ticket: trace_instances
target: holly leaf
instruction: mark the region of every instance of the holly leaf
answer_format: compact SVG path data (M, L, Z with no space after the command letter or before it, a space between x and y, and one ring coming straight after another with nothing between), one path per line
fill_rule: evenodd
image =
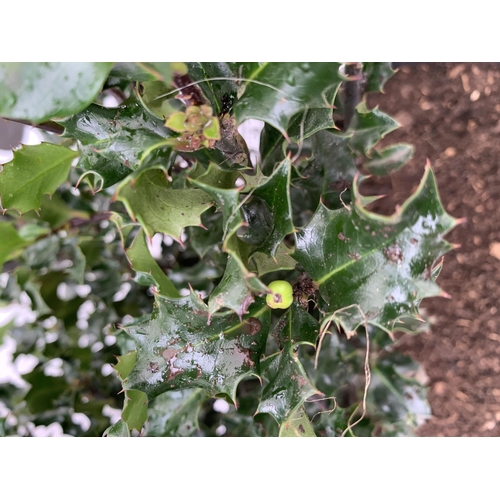
M242 315L247 314L249 305L254 302L254 294L263 294L267 289L258 279L254 274L248 272L245 274L237 260L233 257L229 256L225 272L221 281L210 295L208 305L209 313L209 317L221 309L227 308L235 312L241 320Z
M281 243L277 248L274 258L267 254L259 252L252 254L251 259L252 264L255 266L259 277L272 272L276 272L286 270L294 270L297 263L291 255L294 251L288 248L285 243Z
M400 127L399 123L389 116L381 111L377 108L370 110L367 107L365 102L361 102L356 109L356 113L351 126L352 130L352 135L349 141L349 145L353 151L364 156L371 157L370 151L381 139L390 132L395 130Z
M126 422L121 419L113 425L107 428L103 433L103 437L130 437L130 432L128 426Z
M120 232L124 249L131 266L136 272L135 281L142 285L149 286L155 286L160 294L166 296L176 298L180 297L179 292L162 270L156 261L152 256L147 246L144 230L141 228L134 234L134 229L137 229L137 224L127 223L121 215L117 213L113 213L110 218L117 226Z
M137 390L129 390L131 389L125 391L125 398L124 407L122 413L122 418L127 425L129 429L135 429L140 432L147 419L148 413L148 401L147 396L144 392Z
M54 63L37 63L33 62L11 63L2 62L0 66L0 115L7 118L26 120L37 123L56 117L62 117L76 113L86 108L97 96L101 90L113 63L102 62Z
M228 64L223 62L192 62L187 64L189 69L189 73L193 80L197 81L205 96L209 99L211 104L217 115L219 115L223 109L223 102L232 101L235 99L238 89L236 84L233 80L234 76Z
M273 127L266 123L261 131L259 148L260 152L260 162L262 171L269 175L274 170L274 166L285 158L284 148L286 148L286 141L281 133Z
M234 109L238 124L250 118L262 120L276 128L287 138L287 130L292 118L296 115L312 108L332 108L327 95L331 94L332 90L338 88L343 79L339 72L340 63L263 63L250 74L244 74L247 82L243 94L235 104Z
M59 228L73 218L76 218L84 220L88 220L90 216L88 212L80 210L75 210L69 205L66 202L56 191L51 195L43 195L41 202L40 215L39 219L47 222L51 228Z
M215 207L213 207L201 215L201 219L202 227L191 226L187 230L188 234L188 238L192 247L198 254L202 258L211 250L218 245L222 243L223 234L222 219L222 214L215 211Z
M164 147L169 145L167 138L171 135L171 131L164 126L163 121L146 110L137 99L131 98L116 108L107 108L94 104L81 112L59 121L65 128L64 137L70 137L79 140L80 159L78 164L84 171L98 176L102 183L102 187L108 187L123 179L141 165L142 161L156 149L162 151L160 157L155 157L155 164L169 164L171 150Z
M187 389L182 391L171 391L160 395L152 401L148 413L148 422L146 426L146 435L150 437L185 437L193 435L197 430L199 426L198 421L198 416L201 405L207 398L206 392L201 389Z
M171 83L174 72L184 74L188 71L184 63L158 62L118 62L113 67L110 73L110 77L132 81L142 82L157 81L157 80L166 82L167 84Z
M383 176L388 175L402 168L413 156L414 152L414 148L412 145L400 143L386 148L380 151L373 151L371 155L371 159L364 163L364 167L372 174L378 176Z
M366 210L356 182L354 184L354 207L331 211L321 203L309 224L296 234L296 249L294 257L319 287L320 294L326 302L327 311L334 314L331 318L326 318L325 322L334 321L342 325L347 332L355 331L358 326L366 322L375 324L391 333L399 317L415 315L418 310L418 305L423 298L443 294L431 275L436 259L454 247L443 239L444 235L457 225L458 221L446 213L439 199L434 175L428 165L425 174L418 189L392 217L377 215Z
M286 158L276 169L266 182L262 184L253 191L253 196L262 199L266 204L272 219L272 223L266 238L258 247L257 251L270 255L274 257L280 244L286 236L294 231L294 226L292 222L292 210L290 196L290 187L291 165L290 159Z
M224 189L210 185L201 182L201 178L190 180L192 184L197 186L212 196L218 209L223 213L223 251L227 252L231 257L220 285L214 291L209 301L210 315L223 307L227 307L233 310L239 315L244 314L253 297L252 293L261 294L268 292L268 288L258 280L256 276L248 270L247 265L250 252L250 246L240 240L236 234L239 229L245 226L240 207L240 189ZM232 296L231 292L231 287L236 287L239 293Z
M0 175L0 195L3 209L15 209L22 213L40 209L42 197L45 193L50 195L67 179L73 159L77 157L78 153L64 147L51 144L45 143L39 145L29 146L24 146L20 149L15 151L13 160L4 165Z
M190 177L197 180L197 181L207 185L222 189L231 189L235 187L235 183L239 176L238 171L228 171L221 169L215 162L210 162L207 170L199 164L196 165L196 171L191 173L190 172Z
M268 357L263 363L262 370L264 375L269 381L263 390L262 397L257 410L258 413L270 413L276 420L280 426L291 418L294 413L310 396L320 393L311 383L298 357L297 347L302 344L314 345L319 331L319 324L314 318L301 308L295 301L278 324L274 333L279 336L283 349L280 353Z
M173 299L157 296L153 313L150 320L125 328L133 338L137 347L137 361L133 369L124 382L124 388L143 391L151 399L167 391L191 388L201 388L206 390L209 395L226 394L235 402L236 391L239 381L250 375L258 376L260 372L260 358L264 350L270 323L270 310L263 299L256 301L242 321L233 315L214 315L208 325L208 307L193 291L189 296L178 299Z
M301 406L293 413L288 421L283 424L280 428L279 437L316 437L314 430L308 417L303 406Z
M19 235L12 223L0 221L0 270L3 264L3 263L15 257L19 253L21 249L28 245L30 242L23 239Z
M124 381L132 371L135 364L137 360L137 355L135 351L131 351L128 353L118 357L118 363L113 367L119 377Z
M180 242L182 230L188 226L201 226L200 215L212 205L212 197L199 189L172 189L166 177L165 172L158 168L153 168L143 172L135 179L126 181L119 186L117 192L117 199L123 202L132 218L138 220L143 227L148 237L152 238L156 232L166 233L176 240Z
M383 426L383 435L410 435L414 433L415 429L431 416L431 412L427 399L427 389L415 379L419 364L397 352L387 352L377 358L371 367L371 380L368 398L371 418L378 418Z
M154 115L164 121L166 121L169 116L179 111L183 108L182 104L179 100L173 99L174 95L173 93L165 98L163 96L170 93L173 88L171 84L156 80L154 81L142 82L138 89L138 96L143 106Z
M292 191L292 198L296 200L302 197L303 202L294 204L299 208L301 212L294 213L296 219L301 222L306 208L313 213L316 209L320 201L329 208L340 208L343 202L347 204L350 200L349 188L357 172L354 155L348 146L349 138L326 131L320 131L311 137L312 147L314 154L304 167L299 170L300 178L293 181L295 187Z
M384 84L397 72L392 69L390 62L365 62L363 65L363 69L366 79L366 87L365 92L383 92Z

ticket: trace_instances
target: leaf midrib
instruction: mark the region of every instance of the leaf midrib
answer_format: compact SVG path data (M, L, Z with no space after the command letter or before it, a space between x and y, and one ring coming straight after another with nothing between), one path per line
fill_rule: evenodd
M381 249L382 247L395 241L400 235L404 230L400 231L392 237L384 241L379 245L364 254L360 255L360 258L351 260L350 261L335 269L315 282L318 286L329 280L331 277L350 266L362 261L363 259Z
M26 189L26 186L32 184L45 175L47 175L60 166L62 163L78 156L78 153L74 152L74 156L70 155L56 162L53 167L47 169L38 175L30 179L22 186L18 189L9 194L16 195L22 190ZM42 193L45 194L47 193Z

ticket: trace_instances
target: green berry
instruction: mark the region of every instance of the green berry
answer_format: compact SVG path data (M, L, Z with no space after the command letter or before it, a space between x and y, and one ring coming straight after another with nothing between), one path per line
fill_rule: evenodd
M266 296L266 301L269 307L276 309L286 309L292 304L293 300L293 291L292 286L287 282L282 280L272 281L267 287L271 289L272 293Z

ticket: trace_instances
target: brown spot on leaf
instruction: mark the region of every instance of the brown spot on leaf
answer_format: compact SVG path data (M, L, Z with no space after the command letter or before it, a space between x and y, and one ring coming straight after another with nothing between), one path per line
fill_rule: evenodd
M166 348L163 352L162 355L167 362L168 362L177 355L179 351L175 349L168 347L170 348Z
M256 318L249 318L246 322L248 326L248 334L252 336L256 334L261 330L262 326L261 322Z
M396 243L394 243L384 250L384 254L389 261L396 263L401 263L403 259L403 255L401 247Z

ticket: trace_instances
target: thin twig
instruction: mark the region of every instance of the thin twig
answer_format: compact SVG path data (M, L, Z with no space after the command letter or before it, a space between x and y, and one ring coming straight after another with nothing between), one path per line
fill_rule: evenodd
M345 74L351 79L344 83L344 130L346 130L350 127L352 120L355 115L355 109L361 100L361 82L363 75L362 71L364 67L362 63L356 62L358 63L346 63L345 68Z
M63 134L65 130L63 126L60 125L55 122L51 121L44 122L39 124L35 124L28 121L8 118L1 117L6 120L13 122L22 124L28 126L34 127L59 135Z

